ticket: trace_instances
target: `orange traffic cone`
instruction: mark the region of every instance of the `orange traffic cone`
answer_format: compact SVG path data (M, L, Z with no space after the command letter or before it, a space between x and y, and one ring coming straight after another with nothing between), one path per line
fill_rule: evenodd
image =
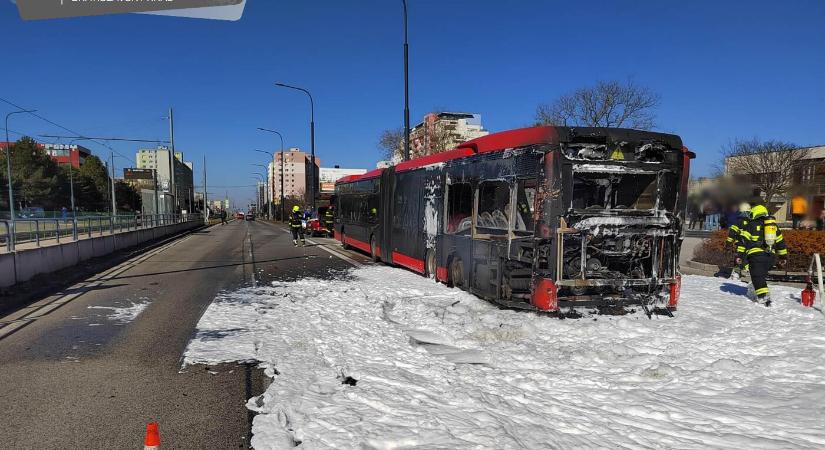
M160 449L160 437L158 428L158 424L154 422L147 424L147 425L144 443L144 450L155 450Z

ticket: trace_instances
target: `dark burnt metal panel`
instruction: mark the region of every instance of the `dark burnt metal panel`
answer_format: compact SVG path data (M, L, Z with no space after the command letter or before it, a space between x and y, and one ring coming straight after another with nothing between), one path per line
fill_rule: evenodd
M422 169L404 172L396 173L395 194L393 200L392 237L392 250L407 256L422 260L423 236L423 224L421 212L421 207L423 200L423 176Z
M392 247L393 243L392 232L392 223L394 212L394 208L393 199L395 194L396 186L395 171L390 169L385 169L380 178L380 200L379 204L380 211L379 215L380 219L380 227L377 233L379 237L377 245L380 247L381 259L387 262L392 262Z

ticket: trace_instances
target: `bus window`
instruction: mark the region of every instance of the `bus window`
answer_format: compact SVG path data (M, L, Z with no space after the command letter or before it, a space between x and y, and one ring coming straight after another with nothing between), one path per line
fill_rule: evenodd
M367 218L370 223L378 223L378 208L379 198L377 194L369 194L366 199L367 211Z
M509 226L510 200L510 188L509 184L503 181L492 181L479 184L478 213L476 220L477 227L487 229L484 232L491 230L500 230L505 233Z
M468 235L472 226L472 186L468 183L453 184L448 186L447 201L447 210L446 233L453 234L461 234Z
M514 231L520 234L529 233L534 229L534 221L533 217L534 213L536 188L537 184L535 180L519 180L518 185L516 203L516 214L514 224Z
M574 174L573 184L572 205L573 209L624 209L647 210L654 208L656 202L657 176L653 174L621 174L589 173L583 172Z

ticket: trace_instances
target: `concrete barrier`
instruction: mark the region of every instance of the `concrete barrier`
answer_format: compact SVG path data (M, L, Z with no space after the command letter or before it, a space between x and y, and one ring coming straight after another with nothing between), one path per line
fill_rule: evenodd
M115 234L95 237L43 247L16 251L11 253L0 254L0 288L7 288L19 283L27 281L40 274L51 273L76 265L81 262L93 258L104 256L120 250L137 246L150 241L200 227L202 223L198 221L194 221L146 229L135 230Z

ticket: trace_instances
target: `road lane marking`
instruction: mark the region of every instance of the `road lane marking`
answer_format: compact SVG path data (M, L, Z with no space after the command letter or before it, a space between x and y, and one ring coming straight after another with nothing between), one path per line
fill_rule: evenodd
M333 250L329 248L324 244L318 242L311 239L307 239L307 241L315 245L319 248L349 263L355 267L363 267L363 264L362 264L347 256L343 254Z

